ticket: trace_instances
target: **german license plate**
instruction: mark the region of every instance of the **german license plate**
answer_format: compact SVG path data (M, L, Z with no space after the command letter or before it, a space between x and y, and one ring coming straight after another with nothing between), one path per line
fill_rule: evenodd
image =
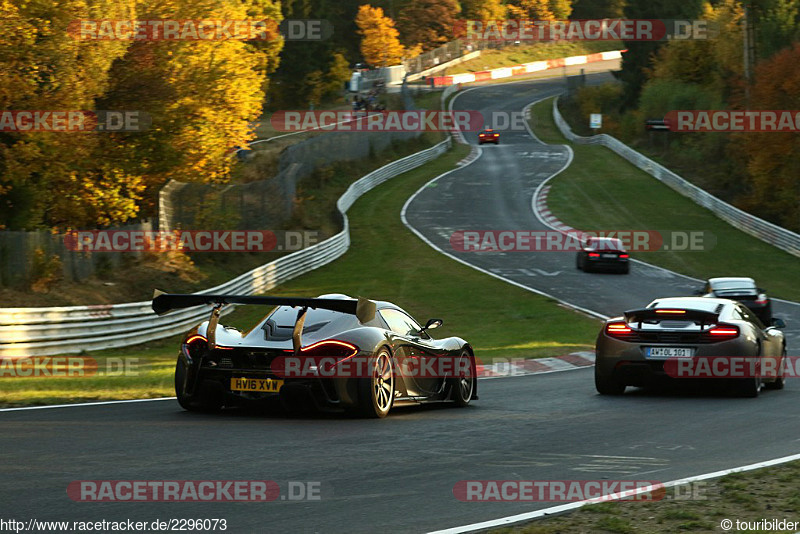
M662 347L650 347L645 349L646 358L658 359L677 358L691 358L694 354L694 348Z
M268 379L238 378L231 378L231 385L230 390L235 391L260 392L272 393L279 392L280 388L284 384L284 380Z
M602 254L602 257L605 258L617 258L617 255L615 254Z

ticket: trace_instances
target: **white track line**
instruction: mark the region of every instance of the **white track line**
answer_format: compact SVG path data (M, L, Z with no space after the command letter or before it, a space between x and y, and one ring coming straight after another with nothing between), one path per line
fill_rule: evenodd
M561 146L566 148L569 152L569 159L565 167L543 181L534 193L531 203L531 207L534 214L540 222L549 228L565 234L566 232L550 223L546 219L539 211L538 206L538 202L542 189L554 178L568 167L574 159L574 153L572 149L569 145L552 145L542 142L534 133L529 124L529 120L524 123L528 131L531 136L542 144L549 146ZM704 283L705 281L652 264L647 263L643 261L631 258L632 262L649 267L656 270L693 281ZM800 302L790 301L773 297L771 300L793 305L800 306ZM522 112L525 112L534 105L547 99L557 97L546 97L533 102L524 108ZM558 222L562 221L556 219Z
M55 405L32 406L28 407L8 408L0 409L0 412L8 412L21 411L38 410L58 408L66 408L92 406L97 406L130 403L134 403L151 402L169 400L175 400L177 397L165 397L163 398L137 399L109 401L103 401L84 403L65 404Z
M584 500L534 511L437 531L428 534L459 534L507 526L577 509L589 504L600 502L600 500ZM665 483L663 487L671 487L698 481L717 478L733 473L749 471L800 460L800 453L775 459L676 480ZM442 253L475 269L533 292L545 295L545 293L526 287L465 262L441 250L408 224L405 215L407 206L427 185L458 169L454 169L428 182L411 197L404 206L401 215L404 225L432 247ZM533 195L531 204L533 213L542 224L554 230L563 231L548 223L538 211L536 203L542 189L549 181L568 168L574 158L574 153L569 145L555 145L563 146L568 150L569 156L567 163L555 173L542 182ZM632 261L692 280L701 281L698 279L657 266L636 260ZM547 295L570 307L598 316L596 312L583 309ZM533 102L524 108L524 113L535 104L552 97L546 97ZM530 134L535 140L540 141L526 121L526 126ZM647 492L651 488L642 488L641 490L630 495ZM458 95L451 100L451 112L453 103ZM793 304L800 304L789 301L781 301ZM603 496L608 500L611 496Z
M517 523L539 519L546 516L565 512L577 509L587 505L610 500L618 500L623 497L636 495L647 492L654 488L648 487L637 491L626 492L626 495L610 494L597 499L574 502L516 515L508 516L492 520L431 532L428 534L457 534L473 532L492 528L505 527ZM667 488L704 480L718 478L734 473L749 471L800 460L800 453L770 460L747 465L670 481L662 485Z
M465 168L479 160L482 155L482 149L479 148L480 153L476 158L465 165L464 166L452 169L430 180L417 190L412 196L408 198L401 211L401 220L406 227L424 242L432 248L442 254L454 260L478 271L503 281L525 290L554 300L571 309L599 319L605 320L609 317L589 309L581 307L558 298L545 292L529 287L507 278L472 264L458 257L443 250L428 239L408 222L407 215L407 209L411 202L426 188L440 179L454 172ZM451 99L449 107L451 113L453 110L453 105L458 97L472 90L480 89L475 87L458 93ZM567 166L558 171L559 172L563 171Z

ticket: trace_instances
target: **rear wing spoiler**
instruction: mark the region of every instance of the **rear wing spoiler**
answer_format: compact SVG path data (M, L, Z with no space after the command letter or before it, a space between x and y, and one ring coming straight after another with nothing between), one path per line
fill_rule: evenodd
M703 310L676 308L644 308L631 310L624 312L624 317L627 323L639 323L640 329L642 323L646 321L665 320L693 321L700 323L701 327L708 324L715 324L718 320L720 314Z
M157 315L162 315L172 310L192 307L202 305L214 305L208 327L207 332L209 348L213 349L215 345L215 334L220 314L220 308L226 304L266 305L275 306L289 306L299 308L293 332L293 344L295 352L299 351L301 344L301 337L307 309L324 309L354 315L362 324L371 321L376 315L376 305L373 301L359 297L357 300L287 297L197 294L169 294L156 290L152 303L152 309Z

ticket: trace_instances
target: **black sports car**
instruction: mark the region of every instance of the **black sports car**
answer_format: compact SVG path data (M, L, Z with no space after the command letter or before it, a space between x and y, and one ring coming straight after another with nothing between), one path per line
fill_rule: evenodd
M629 273L630 267L629 260L630 256L620 239L612 238L590 237L583 243L581 250L577 251L576 262L576 268L585 272L605 270L608 271L614 271L626 274Z
M623 316L607 320L596 340L595 386L598 392L605 395L618 395L623 393L627 386L646 386L660 379L676 378L675 367L709 371L687 376L730 379L742 396L757 396L762 384L771 389L782 389L784 382L783 366L786 355L786 339L779 329L786 326L782 320L774 319L770 327L764 327L745 306L733 300L701 297L674 297L658 299L649 304L646 308L626 311ZM748 373L742 369L731 373L731 366L742 364L746 360L758 364L761 371Z
M366 417L384 417L395 406L447 401L463 407L477 397L477 370L472 348L465 340L455 337L436 340L428 332L442 325L442 319L432 319L423 327L401 308L389 302L378 302L336 294L310 298L268 297L225 295L181 295L157 293L151 305L156 313L206 304L214 305L210 319L191 330L182 341L175 372L175 388L178 401L184 409L203 411L277 398L287 407L310 404L324 410L355 411ZM248 333L218 324L221 307L226 304L248 304L277 306Z
M735 300L747 306L765 325L769 325L772 319L771 301L764 290L758 287L752 278L744 277L717 277L708 280L702 290L695 293L706 297L725 298Z
M479 145L486 143L494 143L495 145L499 144L500 135L492 129L487 129L480 132L478 137L479 139Z

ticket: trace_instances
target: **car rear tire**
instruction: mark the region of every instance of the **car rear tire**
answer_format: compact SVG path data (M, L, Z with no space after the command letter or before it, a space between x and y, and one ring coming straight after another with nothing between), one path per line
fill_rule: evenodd
M174 383L177 400L180 406L188 411L201 412L212 412L220 410L224 403L224 393L217 388L211 387L213 384L202 383L198 385L197 392L193 395L183 393L184 383L186 380L188 371L184 362L181 358L177 358Z
M623 394L626 388L625 384L624 384L614 377L604 377L598 374L596 366L594 376L596 389L599 394L606 395L618 396Z
M369 418L383 418L388 414L394 401L395 383L395 377L391 354L386 348L380 350L370 363L370 376L359 379L358 387L359 391L359 401L358 406L361 416Z
M736 385L736 391L739 397L752 398L758 397L761 385L760 378L747 378L743 379L738 379Z
M782 390L785 384L784 375L785 371L784 369L786 354L787 356L786 348L784 347L780 363L780 369L779 376L772 382L764 384L764 388L770 390Z
M626 264L621 271L622 274L629 274L630 270L630 265L628 264Z
M450 383L451 397L457 407L466 407L470 402L475 388L476 370L470 353L466 350L459 356L459 364L457 367L457 375L449 379ZM463 363L466 359L466 364Z

